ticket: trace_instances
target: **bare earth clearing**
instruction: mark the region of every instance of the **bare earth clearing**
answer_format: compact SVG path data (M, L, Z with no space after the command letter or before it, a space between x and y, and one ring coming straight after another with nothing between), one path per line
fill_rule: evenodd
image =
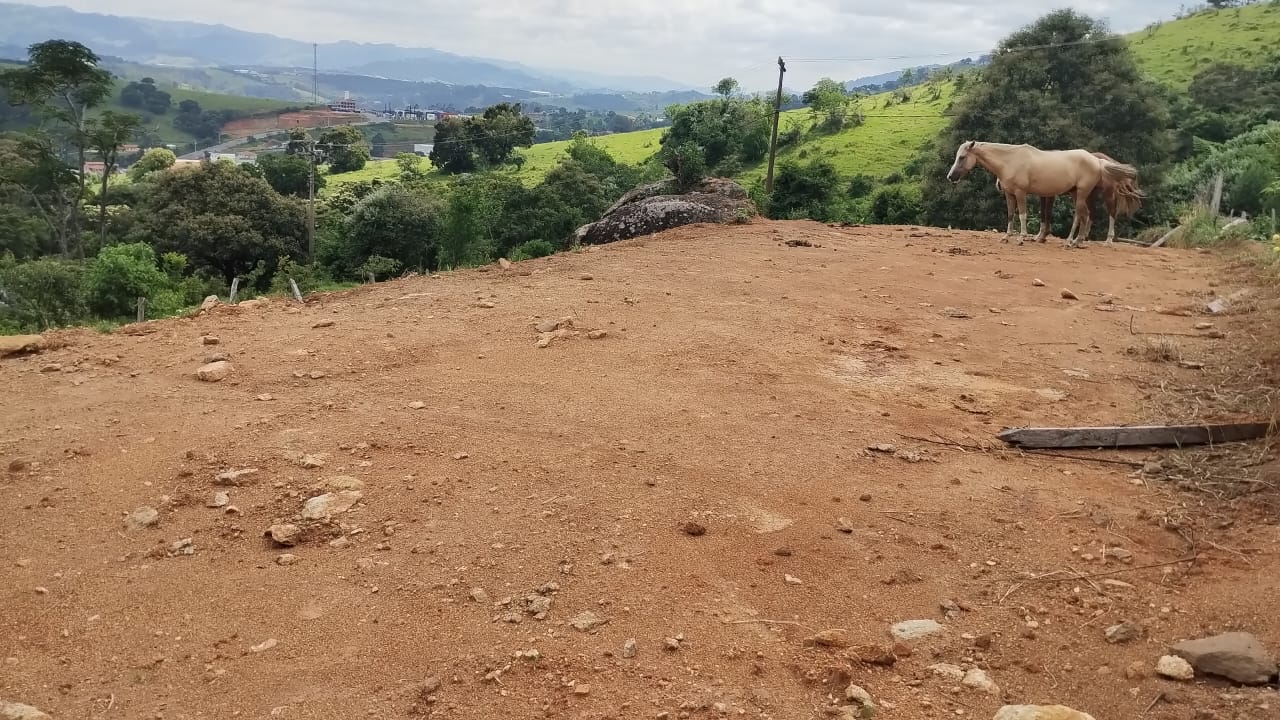
M1280 702L1273 688L1237 688L1205 677L1188 684L1152 677L1156 661L1174 641L1239 628L1280 649L1280 540L1273 494L1231 500L1135 473L1136 467L931 444L904 435L992 446L1001 427L1179 421L1158 409L1171 389L1209 386L1256 337L1262 311L1211 317L1158 314L1236 290L1243 276L1217 255L1180 250L999 244L999 235L916 228L844 228L760 221L747 226L686 227L657 236L526 263L396 281L297 303L280 300L104 334L65 332L66 347L0 362L0 699L33 705L57 718L658 718L818 718L833 714L851 680L875 698L877 718L989 718L1002 703L1063 703L1105 720L1145 718L1275 718ZM1182 355L1207 367L1191 370L1130 353L1136 330L1174 332ZM927 669L938 662L985 669L1001 694L965 687ZM945 631L898 647L895 665L889 625L918 618L940 621ZM566 316L580 330L539 349L537 322ZM226 354L235 371L219 383L194 377L212 352ZM305 500L333 491L329 521L300 519ZM1137 640L1109 645L1103 629L1127 620L1144 628ZM806 637L840 628L852 647L811 646ZM272 524L300 528L292 548L262 537ZM1177 454L1137 451L1090 455L1141 462ZM219 482L219 472L252 468L259 472ZM235 509L208 507L218 491ZM1197 562L1145 568L1197 554Z

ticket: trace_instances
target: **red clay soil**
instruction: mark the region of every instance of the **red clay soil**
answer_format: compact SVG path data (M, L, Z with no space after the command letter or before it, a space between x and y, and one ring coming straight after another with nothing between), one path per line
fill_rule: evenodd
M110 333L66 332L67 347L0 361L0 700L30 704L58 718L819 718L835 714L850 681L867 690L882 718L990 718L1003 703L1064 703L1102 720L1276 717L1275 690L1157 679L1151 671L1173 641L1244 628L1280 652L1275 515L1224 521L1191 565L1186 537L1162 524L1171 508L1207 513L1204 500L1134 476L1134 467L925 443L921 437L990 446L1003 426L1158 422L1149 385L1191 386L1248 339L1248 316L1184 317L1155 310L1199 303L1241 282L1216 255L1183 250L1000 244L998 234L759 221L745 226L697 226L553 258L383 283L297 303L280 299ZM1182 356L1208 364L1198 371L1133 355L1137 330L1177 332ZM299 518L308 497L358 488L360 502L325 521ZM936 662L986 670L999 695L964 686L927 669ZM935 619L945 631L892 649L891 623ZM235 370L221 382L197 381L196 371L213 352L226 355ZM1103 629L1127 620L1141 626L1141 638L1109 645ZM283 548L262 535L273 523L298 526L297 544ZM575 322L542 348L536 323L568 316ZM131 529L125 516L146 505L160 512L154 526ZM827 629L853 647L815 646L804 639ZM1103 454L1140 464L1156 453L1141 450ZM215 476L255 468L224 486ZM207 507L219 491L235 509ZM1223 339L1192 328L1212 321Z
M235 119L222 128L222 132L233 137L247 136L270 131L291 129L296 127L309 128L324 127L362 122L368 118L360 114L344 113L316 110L308 110L274 115Z

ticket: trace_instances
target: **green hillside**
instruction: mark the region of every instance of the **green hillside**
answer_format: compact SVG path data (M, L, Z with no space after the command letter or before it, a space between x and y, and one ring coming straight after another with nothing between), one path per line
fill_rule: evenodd
M1280 37L1280 3L1272 2L1220 10L1208 10L1180 19L1159 23L1128 36L1131 46L1144 69L1160 82L1175 87L1185 87L1197 72L1215 61L1227 61L1247 65L1259 64L1280 49L1276 44L1276 38Z
M163 143L180 144L191 143L194 139L191 135L173 126L173 121L179 104L186 100L195 100L204 111L232 110L250 114L283 112L290 108L297 109L306 106L303 102L291 102L234 95L228 95L181 89L158 82L158 87L171 95L172 105L166 114L158 116L146 113L138 109L125 107L120 101L120 92L130 80L117 79L115 93L110 103L101 109L139 114L144 117L145 127L155 133Z

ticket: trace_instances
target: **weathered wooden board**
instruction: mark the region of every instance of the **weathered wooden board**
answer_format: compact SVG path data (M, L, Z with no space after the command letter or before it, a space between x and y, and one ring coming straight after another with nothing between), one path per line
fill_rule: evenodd
M1212 425L1071 427L1065 428L1020 428L1006 429L998 434L999 439L1011 445L1029 448L1105 448L1143 446L1179 446L1234 442L1265 437L1271 429L1271 423L1233 423Z

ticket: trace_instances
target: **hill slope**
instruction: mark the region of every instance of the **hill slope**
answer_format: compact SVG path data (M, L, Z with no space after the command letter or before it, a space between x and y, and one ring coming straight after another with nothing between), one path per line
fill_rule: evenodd
M1274 42L1280 35L1280 4L1269 3L1232 9L1204 11L1188 17L1157 24L1128 36L1131 46L1143 68L1160 82L1177 87L1185 86L1201 68L1215 61L1233 62L1245 65L1259 64L1280 49Z

